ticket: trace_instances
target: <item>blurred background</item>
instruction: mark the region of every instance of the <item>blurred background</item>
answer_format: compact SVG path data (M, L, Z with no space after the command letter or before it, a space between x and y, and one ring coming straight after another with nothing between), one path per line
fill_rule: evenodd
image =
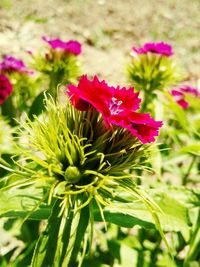
M159 41L164 41L169 43L173 46L177 58L185 68L188 74L188 79L196 81L200 78L200 59L199 55L200 33L200 15L199 17L200 4L200 0L170 0L166 1L162 0L57 0L0 0L0 54L11 54L24 59L29 56L25 51L30 50L33 52L44 45L40 37L46 35L53 38L59 37L65 41L71 39L75 39L83 44L83 53L81 57L83 73L98 74L104 79L115 84L123 84L127 81L124 68L128 60L130 51L132 46L142 46L144 42Z

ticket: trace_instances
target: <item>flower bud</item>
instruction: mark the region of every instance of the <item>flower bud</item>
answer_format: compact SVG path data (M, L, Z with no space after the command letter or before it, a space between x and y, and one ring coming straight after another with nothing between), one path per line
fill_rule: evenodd
M65 179L70 183L74 183L73 184L78 182L80 180L81 176L80 172L77 167L73 166L71 166L67 167L67 168L64 175Z

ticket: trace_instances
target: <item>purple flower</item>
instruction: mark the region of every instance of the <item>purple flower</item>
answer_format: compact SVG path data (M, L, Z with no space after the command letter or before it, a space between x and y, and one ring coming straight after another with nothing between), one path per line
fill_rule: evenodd
M15 72L24 73L32 74L33 72L27 69L27 68L22 60L19 60L12 56L6 55L3 58L2 62L0 62L0 71L3 73Z
M136 52L138 54L145 54L149 52L152 53L160 54L168 57L173 55L173 51L171 46L168 44L163 42L160 42L156 43L145 43L143 47L139 48L133 47L132 50Z
M13 88L9 80L5 75L1 74L0 75L0 105L2 105L11 93L13 90Z
M189 106L188 100L187 102L185 99L186 95L189 94L194 96L200 98L200 93L197 89L190 86L183 86L177 89L173 89L171 92L171 93L178 105L182 107L184 109L188 108Z
M66 53L70 53L75 55L79 55L81 52L81 44L79 42L72 40L65 42L59 39L50 39L49 37L43 36L42 39L49 44L52 49L54 50L59 49Z

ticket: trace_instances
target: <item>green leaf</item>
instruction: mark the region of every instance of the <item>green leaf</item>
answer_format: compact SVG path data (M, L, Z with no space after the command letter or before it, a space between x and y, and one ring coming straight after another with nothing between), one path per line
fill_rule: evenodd
M200 156L200 144L197 143L197 142L194 144L190 144L181 148L178 153L182 154L183 153L187 153L195 155Z
M161 193L156 193L155 198L155 200L160 207L163 212L163 214L161 213L158 215L160 219L162 228L167 231L182 231L188 234L189 234L189 226L191 226L191 221L190 223L188 212L189 211L187 207L182 204L177 200L167 194L167 192L159 192Z
M34 253L32 261L32 267L49 267L56 266L54 267L77 266L81 266L85 253L84 248L82 254L82 258L79 258L79 262L76 266L77 257L80 253L83 239L84 239L90 216L89 215L89 207L87 206L80 209L78 204L79 200L76 201L72 200L73 206L67 205L65 211L61 214L61 208L62 200L57 199L55 203L48 221L48 224L46 229L42 234L37 243Z
M60 209L60 200L57 200L54 205L51 215L48 221L48 225L45 231L43 232L38 241L35 249L31 265L33 267L50 267L55 266L54 263L55 256L57 247L58 237L61 222L61 218L59 217Z
M169 104L168 105L169 109L173 111L174 113L174 119L176 119L179 123L182 128L186 131L187 134L189 130L192 130L188 128L189 122L186 116L185 112L174 100L171 94L167 92L164 93L164 94L167 98L169 100Z
M61 267L69 266L71 267L76 266L80 267L82 263L86 252L84 248L86 244L87 243L83 244L83 250L82 247L82 241L88 242L86 238L84 241L84 239L89 222L90 217L89 212L89 206L84 207L80 209L78 208L79 204L76 206L80 199L77 199L77 200L73 209L69 208L67 217L65 219L64 226L61 230L60 234L61 238L59 240L60 247L56 256L56 262L58 262L58 267L63 266ZM79 254L81 254L80 255L78 263L77 262L77 258Z
M13 188L9 190L3 191L0 192L0 217L17 217L24 218L29 214L34 220L34 218L39 219L40 216L45 217L46 212L40 211L36 211L34 210L38 205L43 196L43 192L41 189L37 189L33 187L27 187L23 188Z
M126 245L121 242L117 242L116 240L109 240L108 242L108 246L109 250L113 255L119 262L121 267L136 267L138 262L138 252L135 250Z
M89 213L89 206L87 206L83 208L82 207L80 217L77 229L76 230L76 237L73 248L72 254L71 254L69 266L74 266L75 262L76 262L77 256L80 251L82 241L85 235L85 233L89 223L90 214ZM84 254L82 256L82 260L80 261L79 262L79 266L81 266L81 262L82 262Z
M51 213L51 208L41 207L35 211L31 212L32 211L11 211L4 213L0 215L0 218L24 218L22 219L28 218L30 220L43 220L48 219Z
M164 231L182 231L187 238L188 238L191 224L188 213L188 203L186 203L189 199L184 200L185 204L179 201L169 194L167 191L170 191L170 188L165 187L159 189L151 190L150 189L148 193L157 204L160 208L161 211L158 210L154 212L160 221L161 226ZM155 228L156 223L151 213L145 204L144 204L136 198L128 194L123 196L123 198L130 202L124 203L117 202L105 208L104 213L105 220L108 222L114 223L120 226L129 228L138 225L142 227L149 228ZM95 220L100 221L102 220L98 210L95 210Z
M39 115L42 111L43 109L44 111L44 92L41 92L34 100L31 107L30 108L29 113L28 117L29 115L30 120L33 120L34 119L34 115Z
M195 226L194 224L194 229L193 229L189 245L189 249L186 255L184 263L185 265L183 266L189 266L189 262L194 261L197 259L200 251L200 208L198 214L197 218Z
M11 126L15 126L16 125L16 121L14 119L16 115L16 110L13 104L13 100L11 96L1 105L1 113L7 120Z
M154 228L154 224L153 223L142 219L143 218L139 218L136 216L132 216L129 214L125 214L126 212L125 208L126 204L121 204L119 205L123 205L121 211L122 212L118 212L112 211L112 208L107 210L106 208L104 211L104 218L106 222L113 223L122 227L131 228L135 226L136 225L138 225L145 228ZM98 209L94 210L94 219L97 221L103 221L103 220L99 211Z

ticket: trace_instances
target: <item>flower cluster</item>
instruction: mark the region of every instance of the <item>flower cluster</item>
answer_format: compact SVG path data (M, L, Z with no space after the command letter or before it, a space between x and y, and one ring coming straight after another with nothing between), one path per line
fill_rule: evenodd
M173 51L171 46L168 44L164 42L160 42L156 43L146 43L140 48L133 47L132 50L138 54L145 54L149 52L152 53L160 54L161 55L168 56L168 57L173 55Z
M23 73L32 74L33 72L29 70L28 69L22 60L19 60L14 57L9 55L5 55L3 58L2 62L0 62L0 72L5 73L10 73L14 72Z
M57 49L63 51L65 53L67 53L77 55L81 54L81 44L79 42L72 40L65 42L60 39L50 39L49 37L45 36L42 37L42 38L45 42L49 44L52 49L55 50Z
M185 98L187 94L192 95L195 97L196 97L200 98L200 93L197 89L190 86L183 86L177 89L173 89L171 92L171 93L178 105L182 107L183 109L187 109L189 107L189 103L188 102Z
M0 75L0 104L1 106L4 102L6 100L13 90L13 88L9 80L5 75L1 74Z
M148 113L144 114L139 113L135 112L140 106L141 99L138 97L138 93L134 92L134 88L125 88L115 87L107 85L105 81L99 81L98 77L96 76L90 81L85 74L79 80L78 86L70 85L68 87L68 95L70 98L72 104L78 109L82 111L87 111L93 109L95 109L102 114L102 116L107 126L111 128L113 124L114 125L124 128L131 132L135 136L143 143L153 142L158 134L158 130L162 125L162 121L155 121Z

